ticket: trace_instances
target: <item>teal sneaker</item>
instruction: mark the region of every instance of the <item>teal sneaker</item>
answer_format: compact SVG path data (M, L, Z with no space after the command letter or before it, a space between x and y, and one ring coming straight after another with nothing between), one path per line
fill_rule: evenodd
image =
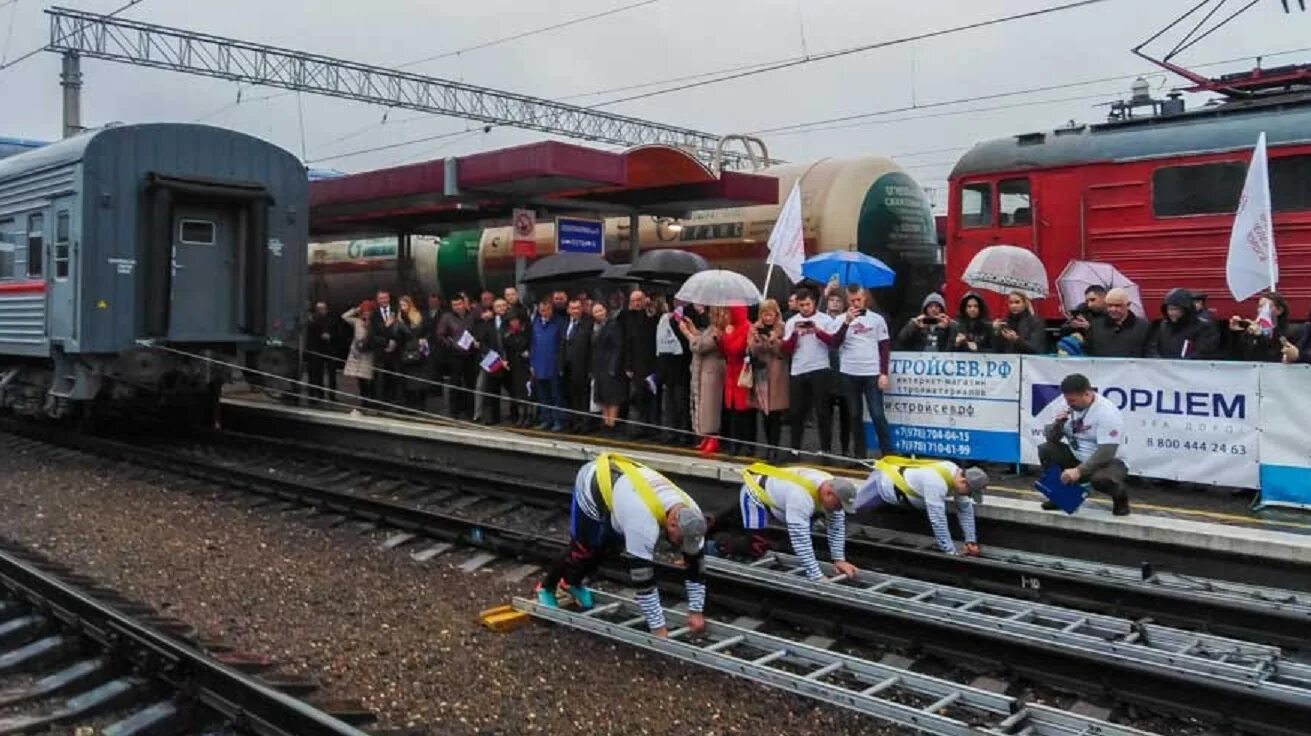
M581 608L585 610L593 608L594 602L592 592L586 588L581 586L569 586L568 590L570 594Z
M539 583L535 590L536 599L539 605L552 608L559 608L559 604L556 596L554 592L546 588Z

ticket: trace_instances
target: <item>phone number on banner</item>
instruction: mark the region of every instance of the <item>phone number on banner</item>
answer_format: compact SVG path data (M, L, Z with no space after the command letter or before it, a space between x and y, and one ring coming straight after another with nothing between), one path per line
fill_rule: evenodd
M899 452L920 455L933 455L941 457L967 457L973 454L970 432L964 431L923 427L893 426L894 444Z
M1176 438L1159 438L1147 437L1144 444L1149 448L1167 450L1180 450L1218 454L1226 454L1242 456L1248 454L1248 447L1244 444L1231 444L1201 441L1183 440Z

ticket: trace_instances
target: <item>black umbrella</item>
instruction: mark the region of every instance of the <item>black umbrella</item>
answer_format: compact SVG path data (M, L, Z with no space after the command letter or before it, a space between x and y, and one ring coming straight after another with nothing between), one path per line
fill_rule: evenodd
M526 270L522 281L529 284L536 283L566 281L595 277L606 271L610 264L601 256L593 254L564 252L545 257L531 264Z
M609 282L634 283L639 280L630 275L631 264L611 264L600 276L601 279Z
M687 251L675 249L660 249L646 252L640 256L629 272L629 276L645 279L658 279L674 281L682 281L697 273L710 269L711 265L704 257Z

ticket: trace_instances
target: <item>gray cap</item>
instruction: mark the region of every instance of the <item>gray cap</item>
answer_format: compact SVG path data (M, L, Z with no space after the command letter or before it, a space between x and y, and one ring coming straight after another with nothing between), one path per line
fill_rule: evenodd
M851 480L844 478L834 478L829 481L830 490L839 498L843 512L850 514L855 513L855 502L857 493L857 489L855 485Z
M695 555L702 549L707 528L707 524L703 515L697 510L685 506L677 512L676 523L682 537L681 550L685 555Z
M986 489L989 482L989 478L986 472L982 468L976 467L971 467L964 470L963 474L967 484L967 487L973 500L977 503L981 503L983 491Z

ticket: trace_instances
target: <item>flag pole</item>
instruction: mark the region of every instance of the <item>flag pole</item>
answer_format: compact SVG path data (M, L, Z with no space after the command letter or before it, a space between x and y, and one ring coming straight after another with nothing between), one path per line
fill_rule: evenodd
M767 274L761 294L762 299L768 299L768 291L774 268L772 253L770 258L767 262Z

